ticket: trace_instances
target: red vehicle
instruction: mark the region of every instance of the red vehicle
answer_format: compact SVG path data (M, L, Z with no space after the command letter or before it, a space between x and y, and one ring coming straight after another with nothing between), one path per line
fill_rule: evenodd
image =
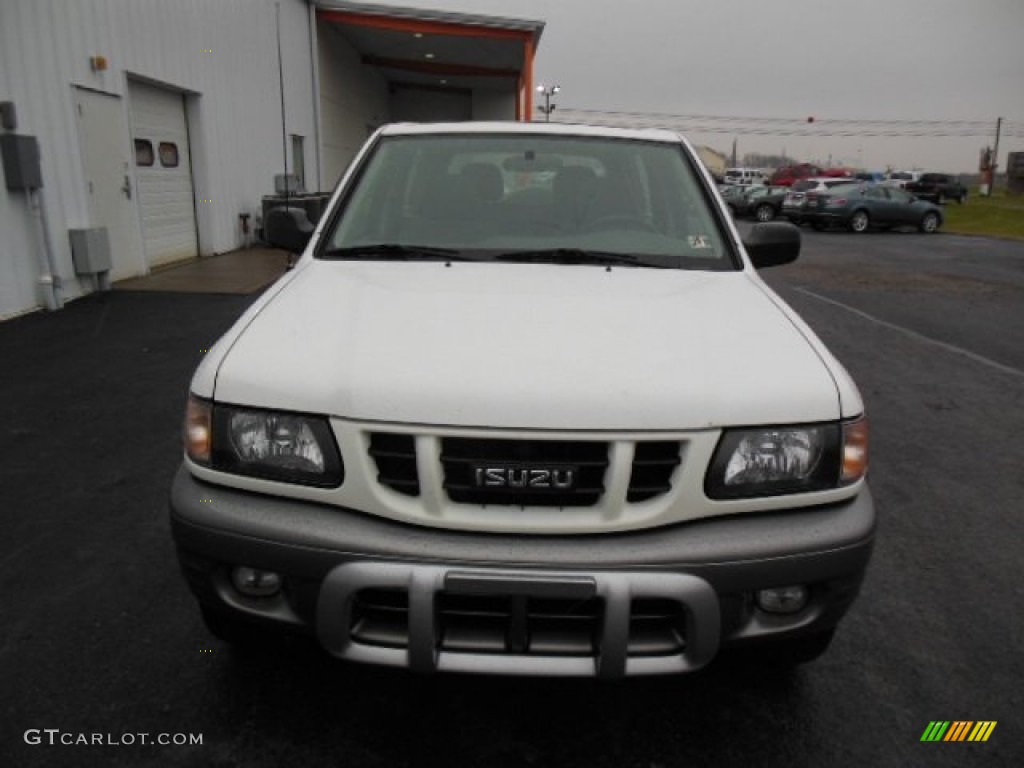
M769 179L770 186L790 186L797 181L806 178L821 176L823 172L820 167L807 163L803 163L794 165L786 166L777 169Z
M776 170L770 178L768 183L772 186L790 186L798 180L815 177L830 177L835 178L853 176L849 168L824 168L808 163L802 163L783 167Z

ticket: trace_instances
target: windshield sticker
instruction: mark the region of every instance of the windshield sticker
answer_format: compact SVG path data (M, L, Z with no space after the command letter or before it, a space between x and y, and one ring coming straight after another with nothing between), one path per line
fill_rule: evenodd
M689 244L691 248L698 249L707 249L711 247L708 237L704 235L689 235Z

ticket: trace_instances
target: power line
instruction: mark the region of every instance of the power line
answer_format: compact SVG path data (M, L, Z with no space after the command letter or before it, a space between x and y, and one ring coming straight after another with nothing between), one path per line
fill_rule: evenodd
M740 133L757 136L830 137L949 138L987 138L991 136L992 121L970 120L919 120L900 119L756 117L676 114L672 113L564 108L560 117L561 122L594 122L611 125L654 128L658 127L695 133ZM1004 137L1024 138L1024 122L1004 121Z

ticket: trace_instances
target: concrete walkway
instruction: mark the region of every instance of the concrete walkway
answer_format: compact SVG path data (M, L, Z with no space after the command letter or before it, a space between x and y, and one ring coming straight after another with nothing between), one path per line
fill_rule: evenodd
M276 249L255 247L193 260L160 269L147 276L119 281L113 285L114 290L192 293L251 294L259 291L275 281L287 270L288 252Z

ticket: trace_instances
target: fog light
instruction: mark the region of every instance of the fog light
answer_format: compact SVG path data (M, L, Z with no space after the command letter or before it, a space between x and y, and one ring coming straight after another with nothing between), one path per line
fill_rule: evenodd
M244 595L254 597L267 597L277 594L281 588L281 576L277 573L244 566L238 566L233 569L231 573L232 582L236 590Z
M776 614L791 614L799 612L806 606L809 596L808 590L803 584L784 587L760 590L756 594L757 606L766 612Z

